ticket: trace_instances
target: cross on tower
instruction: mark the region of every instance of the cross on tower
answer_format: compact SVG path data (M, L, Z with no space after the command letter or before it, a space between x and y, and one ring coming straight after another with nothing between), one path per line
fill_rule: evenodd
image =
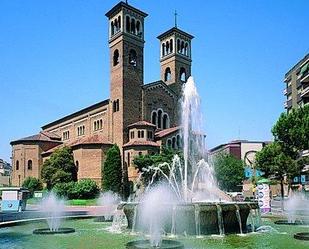
M175 18L175 26L177 29L177 14L178 16L176 9L174 14Z

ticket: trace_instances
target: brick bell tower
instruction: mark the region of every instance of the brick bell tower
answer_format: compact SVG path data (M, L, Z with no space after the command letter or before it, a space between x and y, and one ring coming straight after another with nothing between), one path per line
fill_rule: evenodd
M186 81L191 74L191 66L192 62L191 57L191 41L194 37L178 28L175 21L175 26L157 37L160 41L160 62L161 80L172 87L179 95L181 92L182 86Z
M140 120L142 102L142 91L141 87L143 84L143 69L144 29L144 18L148 15L124 2L120 2L106 13L109 23L109 38L110 60L110 136L110 140L121 148L128 140L128 133L127 126Z

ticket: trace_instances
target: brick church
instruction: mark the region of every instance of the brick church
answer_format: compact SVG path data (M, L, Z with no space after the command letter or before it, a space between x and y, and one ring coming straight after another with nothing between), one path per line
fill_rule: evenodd
M12 148L13 177L12 184L19 187L25 178L29 176L40 178L40 174L43 163L59 147L68 146L72 148L75 163L78 170L78 179L90 178L97 182L100 187L102 178L101 168L106 156L106 152L113 144L117 144L121 150L123 169L128 175L129 180L133 181L138 176L133 164L134 156L159 152L162 146L168 146L176 149L181 147L181 136L179 126L179 118L178 108L182 85L191 74L191 42L193 36L181 30L175 26L158 36L160 43L160 80L144 84L144 19L148 17L146 13L124 2L120 2L106 13L109 27L110 81L110 98L70 114L43 126L38 134L19 139L11 142Z

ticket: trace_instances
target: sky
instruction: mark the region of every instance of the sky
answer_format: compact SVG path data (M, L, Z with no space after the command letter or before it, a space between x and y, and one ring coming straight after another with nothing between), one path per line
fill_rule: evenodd
M174 26L174 11L178 12L178 27L194 36L192 44L192 71L202 102L206 140L208 148L236 139L263 140L272 140L271 128L279 116L284 111L283 80L286 72L309 52L308 17L309 1L305 0L220 0L168 0L129 0L129 4L148 13L145 23L144 78L145 83L158 80L160 76L158 35ZM0 157L10 162L11 150L10 141L38 133L43 125L102 100L109 98L109 71L108 26L105 13L120 1L113 0L26 0L0 0L0 91L1 95L0 114Z

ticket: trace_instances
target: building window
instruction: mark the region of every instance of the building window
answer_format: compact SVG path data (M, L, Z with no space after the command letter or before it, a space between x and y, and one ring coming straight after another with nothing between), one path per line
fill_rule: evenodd
M158 112L154 111L152 113L152 124L157 125L157 113Z
M165 129L169 128L169 121L168 114L165 113L163 116L163 129Z
M79 168L79 161L76 161L76 165L75 163L76 168L76 172L78 172Z
M162 127L162 112L163 114L162 110L159 110L158 113L158 117L157 126L160 130Z
M171 70L168 66L165 70L164 79L166 81L170 81L171 79Z
M180 80L184 82L186 81L186 72L185 68L181 67L180 72Z
M171 139L167 139L167 140L166 144L168 148L171 148L172 143Z
M133 17L131 20L131 31L130 29L131 33L136 34L136 29L135 20Z
M165 55L165 43L162 43L162 57L166 56Z
M176 147L176 138L174 136L172 139L172 148L175 149Z
M144 130L139 130L138 133L138 138L144 138Z
M177 52L180 53L181 53L181 50L180 41L181 40L177 39Z
M147 138L149 139L153 139L153 132L151 131L147 131Z
M27 164L27 168L28 170L32 170L32 160L28 160Z
M117 48L114 52L113 57L113 66L115 66L119 64L119 51Z
M113 112L118 112L119 110L119 99L118 99L114 101L113 102Z
M173 53L173 39L170 39L170 53Z
M77 129L77 135L80 136L84 135L85 133L85 126L83 125L84 126L79 126Z
M135 50L131 49L129 53L129 64L134 66L134 68L137 64L137 54Z
M180 149L182 147L181 143L181 139L180 135L177 135L176 138L176 144L178 149Z
M101 130L103 127L103 120L102 119L94 121L94 131Z
M19 161L17 160L15 164L16 170L19 170Z
M128 152L127 154L127 158L128 168L130 165L130 152Z
M133 139L134 139L134 131L131 131L130 134L130 138Z
M69 138L69 131L65 131L64 133L63 131L63 140L68 140Z

